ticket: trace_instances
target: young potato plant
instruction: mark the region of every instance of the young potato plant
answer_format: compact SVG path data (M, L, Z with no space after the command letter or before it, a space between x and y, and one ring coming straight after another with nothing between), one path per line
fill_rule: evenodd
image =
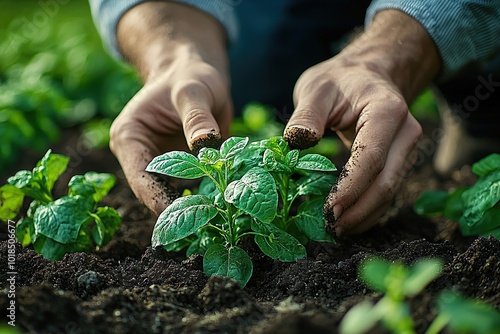
M424 215L441 215L451 220L459 223L460 229L463 235L469 236L474 235L491 235L500 240L500 200L500 154L492 154L472 165L472 171L478 176L478 180L473 186L469 187L458 188L450 193L443 191L428 191L422 194L414 205L414 209L417 214Z
M202 148L197 156L181 151L172 151L156 157L145 170L178 178L193 179L204 177L200 185L198 194L177 198L158 218L152 237L152 247L163 246L168 250L177 251L187 246L187 256L196 253L204 254L204 270L207 275L215 275L233 278L244 287L252 275L253 267L250 257L238 244L242 237L252 236L260 249L271 258L283 261L293 261L307 256L304 245L308 240L321 241L334 241L324 229L323 200L336 179L331 173L337 169L326 157L315 154L300 156L298 150L290 150L286 142L279 136L249 144L248 138L232 137L225 141L218 150L211 148ZM308 198L294 211L294 204L299 204L299 198L304 196Z
M25 217L21 218L16 225L16 238L25 247L32 244L36 252L41 254L52 261L60 259L67 253L82 251L89 251L96 246L101 246L109 242L121 224L121 216L111 207L98 207L99 202L103 199L114 185L116 180L113 174L88 172L84 175L77 175L72 177L68 185L68 194L57 199L53 198L52 189L56 181L66 169L69 161L67 157L52 153L50 149L31 171L21 170L8 179L8 183L0 188L0 220L7 221L16 217L23 203L25 197L30 197L32 201Z
M424 289L427 284L441 274L442 264L439 260L431 259L420 260L409 268L400 263L393 264L380 258L373 258L365 261L360 268L360 278L373 290L384 293L383 297L374 305L370 302L362 302L350 309L343 319L340 325L340 332L348 334L366 333L380 321L388 329L394 333L416 333L413 327L413 321L411 317L409 305L405 302L405 298L415 296Z

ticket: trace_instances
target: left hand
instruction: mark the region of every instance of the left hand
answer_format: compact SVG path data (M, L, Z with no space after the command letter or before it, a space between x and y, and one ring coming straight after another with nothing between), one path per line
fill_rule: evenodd
M394 195L401 185L408 170L413 164L412 153L422 132L421 126L409 112L406 101L410 100L436 75L439 68L440 58L431 39L419 23L407 15L395 10L387 10L378 13L370 29L338 55L309 69L299 78L294 91L295 110L285 130L284 137L292 147L305 148L314 145L323 135L326 127L336 131L347 147L352 148L350 157L326 200L324 211L328 229L334 229L337 235L363 232L372 227L388 208ZM407 42L408 53L397 49ZM419 58L419 53L427 56Z

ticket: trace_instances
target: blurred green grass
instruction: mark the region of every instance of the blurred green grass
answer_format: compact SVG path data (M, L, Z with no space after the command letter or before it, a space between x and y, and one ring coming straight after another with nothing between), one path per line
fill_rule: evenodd
M141 87L133 69L112 59L103 48L102 43L93 23L87 1L65 0L46 0L34 1L20 0L18 1L3 1L0 15L0 105L0 174L14 163L23 150L30 149L42 153L54 142L59 139L62 128L85 124L84 129L91 129L93 124L108 124L121 110L128 101ZM97 123L94 119L103 119L106 121ZM98 145L106 145L105 141Z

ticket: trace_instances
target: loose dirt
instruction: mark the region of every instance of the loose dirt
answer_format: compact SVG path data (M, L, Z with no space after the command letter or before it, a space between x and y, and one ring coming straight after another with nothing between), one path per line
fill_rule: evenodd
M292 263L281 263L263 256L249 239L241 244L249 253L254 263L254 274L244 290L228 279L206 277L202 270L202 257L167 253L161 249L150 249L150 239L155 219L145 207L137 201L128 187L117 162L107 149L95 149L71 167L71 173L55 187L56 194L63 195L69 176L91 170L116 173L119 182L102 204L116 207L123 218L123 226L109 244L91 254L78 253L66 255L62 260L51 263L29 248L16 247L16 323L23 332L34 333L318 333L337 333L340 320L350 307L363 300L376 301L381 295L368 289L357 277L358 265L367 257L376 255L410 264L423 257L441 258L445 265L444 273L419 295L409 300L418 332L423 332L435 316L437 295L444 289L452 289L500 308L500 240L485 238L464 238L458 232L455 224L442 219L429 219L416 216L410 206L424 189L446 189L473 182L469 169L465 168L449 180L438 180L426 164L410 176L396 200L386 223L361 235L343 238L336 244L311 243L307 245L308 258ZM8 302L6 269L0 270L0 296L1 320L5 321ZM1 225L0 232L0 263L7 263L7 226ZM28 152L16 169L32 167L41 155ZM78 142L71 132L64 145L53 148L55 152L64 154ZM373 332L384 332L381 327Z

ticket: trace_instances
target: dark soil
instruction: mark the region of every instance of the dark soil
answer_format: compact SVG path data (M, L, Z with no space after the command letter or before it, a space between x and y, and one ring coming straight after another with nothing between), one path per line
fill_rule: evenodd
M280 263L265 257L248 241L242 245L250 254L254 263L254 274L244 290L228 279L208 278L202 272L202 256L184 257L180 254L169 254L161 249L150 249L150 239L155 219L135 198L129 189L117 161L107 149L78 150L79 140L69 131L63 144L53 148L55 152L73 156L70 170L56 187L56 193L63 194L70 176L91 170L116 173L119 182L103 204L115 207L123 217L123 226L110 243L92 254L79 253L66 255L62 260L51 263L30 249L16 248L16 324L23 332L40 333L336 333L340 321L348 309L363 299L376 300L381 296L369 290L357 277L358 266L363 259L375 255L409 264L423 257L441 258L446 265L443 274L419 295L409 300L417 331L422 333L435 316L435 302L442 289L452 289L500 308L500 240L462 237L454 224L443 219L428 219L416 216L410 206L424 189L446 189L473 182L474 178L467 167L454 174L453 178L439 181L426 163L411 175L386 218L386 223L361 235L343 238L336 244L308 244L308 258L292 263ZM0 306L4 322L9 301L7 294L7 272L4 267L0 272ZM41 155L28 152L11 174L22 168L31 168ZM7 263L6 226L0 228L0 263ZM380 327L375 332L384 332Z

